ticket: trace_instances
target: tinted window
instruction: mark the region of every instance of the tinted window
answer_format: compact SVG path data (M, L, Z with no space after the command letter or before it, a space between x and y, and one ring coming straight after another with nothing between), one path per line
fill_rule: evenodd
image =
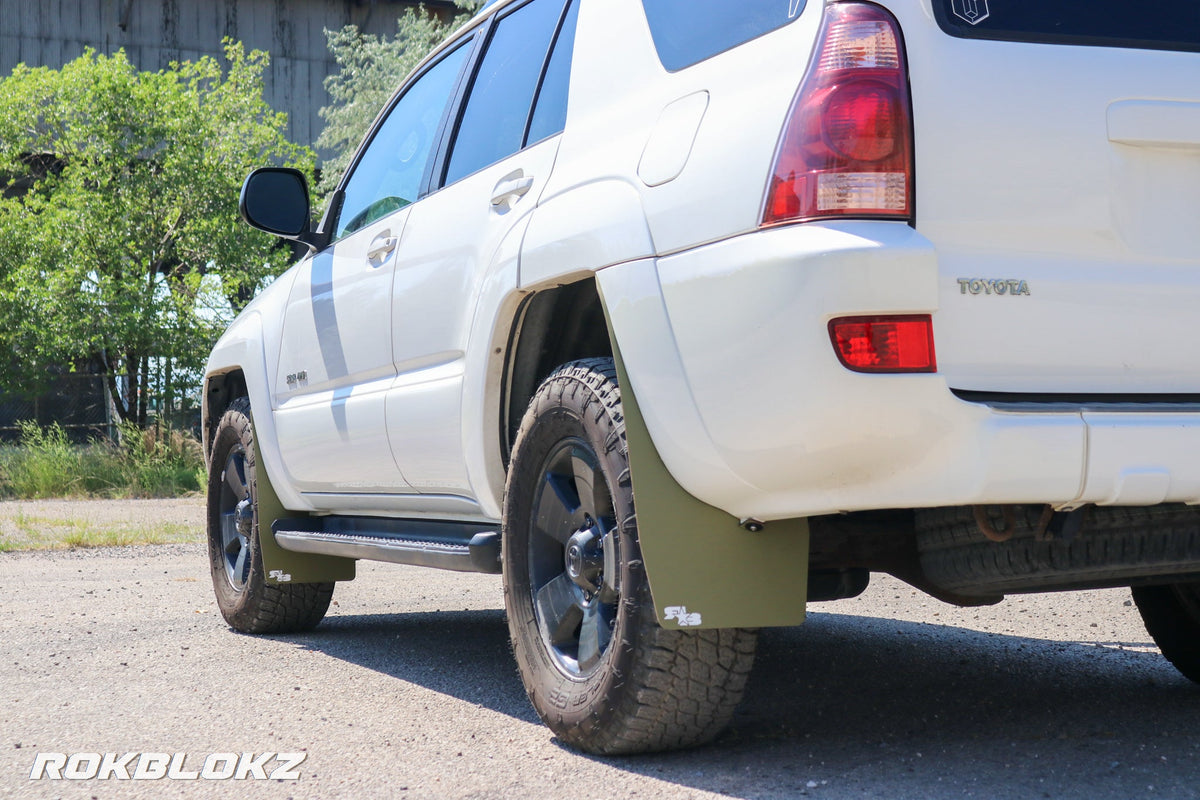
M536 142L562 131L565 126L568 96L568 89L578 7L578 0L573 0L555 41L553 52L538 94L526 142L531 143Z
M338 239L417 200L428 159L443 115L469 48L461 45L426 71L399 99L375 133L347 183L337 233Z
M938 21L944 31L958 37L1031 42L1200 51L1200 3L1196 0L1157 0L1153 3L1133 2L1129 0L968 0L935 0L934 7Z
M534 0L499 21L474 79L444 177L447 184L520 150L534 96L563 7L563 0Z
M783 26L799 17L805 6L805 0L643 0L643 5L658 55L664 67L672 71L687 67Z

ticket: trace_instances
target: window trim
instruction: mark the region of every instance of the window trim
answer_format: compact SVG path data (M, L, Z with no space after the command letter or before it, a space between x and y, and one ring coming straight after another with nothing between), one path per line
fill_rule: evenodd
M468 69L469 79L462 88L462 92L456 96L453 124L447 126L439 140L436 157L431 163L433 168L431 177L436 176L430 183L430 193L450 185L446 183L452 144L457 138L472 90L497 28L501 21L534 0L523 0L523 2L508 4L490 17L486 23ZM563 4L540 69L538 79L522 133L522 142L519 149L505 158L524 151L531 144L526 142L537 98L540 93L548 65L568 10L572 2L580 0L560 0ZM456 184L497 162L493 162L455 180Z
M567 18L573 6L582 0L566 0L561 13L544 60L534 94L531 103L522 137L522 149L528 148L533 144L547 140L562 133L561 131L545 136L535 142L530 142L529 137L535 113L547 76L549 67L553 58ZM570 96L569 89L570 67L568 73L568 109ZM574 65L573 53L569 67ZM579 23L576 19L576 30Z

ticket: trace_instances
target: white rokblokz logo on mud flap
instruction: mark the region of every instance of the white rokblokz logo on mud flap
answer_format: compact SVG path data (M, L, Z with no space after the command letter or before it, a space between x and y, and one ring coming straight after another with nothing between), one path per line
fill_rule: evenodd
M281 570L271 570L269 573L269 578L277 582L282 583L291 582L293 576Z
M688 612L686 606L672 606L664 608L664 621L676 620L680 627L685 627L698 626L702 624L702 617L700 613L696 612Z
M987 0L951 0L951 9L954 15L972 25L976 25L988 18L990 14Z

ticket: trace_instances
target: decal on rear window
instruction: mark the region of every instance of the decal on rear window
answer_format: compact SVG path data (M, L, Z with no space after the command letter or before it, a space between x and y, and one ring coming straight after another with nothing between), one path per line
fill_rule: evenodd
M938 24L944 32L956 37L1021 42L1186 51L1200 52L1200 3L1195 0L1158 0L1152 4L1131 2L1127 0L935 0L933 5Z
M952 13L972 25L978 24L989 17L988 0L952 0L951 5Z

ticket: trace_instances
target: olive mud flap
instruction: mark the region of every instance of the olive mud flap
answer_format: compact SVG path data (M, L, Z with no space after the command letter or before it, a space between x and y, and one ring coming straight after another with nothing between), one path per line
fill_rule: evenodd
M694 497L681 487L666 468L651 439L632 388L610 319L609 330L620 387L632 476L639 539L646 572L659 623L665 627L719 628L793 626L805 620L809 547L809 526L806 518L772 521L757 533L746 531L735 517Z
M284 550L276 543L272 526L275 520L299 516L296 512L285 510L275 491L262 459L260 449L256 456L256 477L258 508L259 538L264 572L268 583L317 583L353 580L356 574L356 561L352 559Z

